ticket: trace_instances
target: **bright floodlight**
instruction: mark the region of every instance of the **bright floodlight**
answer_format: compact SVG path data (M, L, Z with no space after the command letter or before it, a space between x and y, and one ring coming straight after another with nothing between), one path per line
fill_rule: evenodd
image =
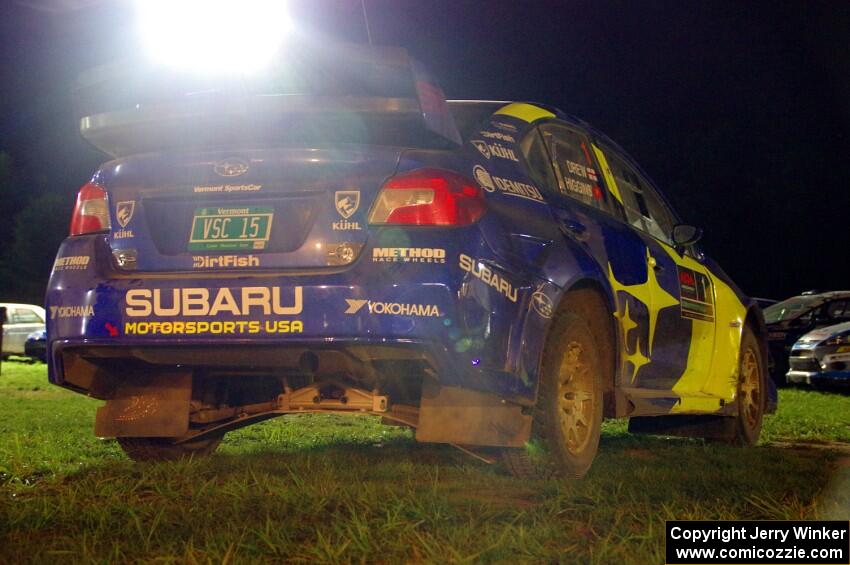
M272 59L280 46L289 23L285 2L281 0L136 0L135 4L140 32L149 54L155 62L195 72L236 74L249 73L260 69Z

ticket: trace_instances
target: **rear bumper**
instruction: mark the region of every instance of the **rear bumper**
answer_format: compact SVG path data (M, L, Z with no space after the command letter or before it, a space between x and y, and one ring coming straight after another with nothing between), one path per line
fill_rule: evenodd
M49 377L53 383L90 393L83 384L66 382L67 364L77 357L114 365L122 360L152 364L239 368L296 366L302 353L335 351L359 357L366 369L383 355L422 360L443 383L493 393L521 402L533 400L539 355L549 320L536 313L529 298L540 289L557 299L555 286L509 273L482 250L467 251L508 286L489 283L458 266L458 252L448 256L444 265L386 265L362 263L343 273L302 275L254 273L188 274L116 277L104 254L105 243L95 236L66 239L59 256L93 256L85 269L54 271L47 294Z

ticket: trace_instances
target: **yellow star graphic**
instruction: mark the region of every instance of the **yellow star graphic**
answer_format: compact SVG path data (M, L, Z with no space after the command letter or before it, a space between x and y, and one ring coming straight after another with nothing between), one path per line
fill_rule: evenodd
M615 315L620 321L624 341L625 353L623 361L632 362L633 370L630 382L634 382L638 371L643 366L651 361L641 353L640 346L640 338L638 337L636 341L636 348L634 353L629 353L628 348L628 333L639 325L629 316L629 301L626 299L623 314L618 311Z
M640 346L640 340L638 336L635 352L631 354L626 353L624 360L632 363L633 367L633 372L631 378L631 382L633 383L640 368L650 362L650 359L646 357L641 353Z
M608 266L608 275L610 284L615 295L621 290L646 305L649 315L649 329L648 358L641 355L639 347L634 355L640 355L639 364L635 364L636 369L645 364L651 361L655 333L658 315L662 309L680 304L678 300L662 288L658 282L654 268L656 261L651 255L647 247L646 254L647 278L646 282L632 285L624 285L615 278L610 262ZM635 324L629 317L626 309L622 317L618 314L624 334L628 331L626 327L626 318L631 324ZM627 357L632 356L627 353Z

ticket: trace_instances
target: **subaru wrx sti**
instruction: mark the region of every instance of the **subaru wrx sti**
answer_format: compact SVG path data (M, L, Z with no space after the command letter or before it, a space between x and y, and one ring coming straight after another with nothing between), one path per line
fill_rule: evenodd
M163 459L212 451L226 431L278 415L307 412L370 413L415 428L416 440L499 449L514 473L584 475L596 454L603 418L629 418L632 431L712 437L750 445L757 440L769 402L764 324L759 310L698 247L699 230L681 222L640 167L610 139L552 106L523 102L447 101L433 77L402 51L350 50L321 61L311 58L296 82L240 83L238 88L171 92L168 80L156 97L83 114L82 135L115 158L101 166L79 192L69 235L59 250L47 293L49 373L54 383L106 401L97 413L95 434L116 439L133 459ZM83 94L100 95L105 86L93 79L78 86Z

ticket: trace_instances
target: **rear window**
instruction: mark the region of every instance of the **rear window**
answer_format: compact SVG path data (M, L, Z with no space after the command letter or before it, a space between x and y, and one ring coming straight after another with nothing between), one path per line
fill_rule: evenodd
M448 103L450 112L453 118L462 139L466 141L476 134L483 123L487 119L498 110L509 103L506 102L489 102L467 101L451 101Z
M261 74L246 77L235 72L214 77L195 76L126 62L89 71L79 78L75 87L75 106L84 138L113 157L176 148L204 149L245 145L255 146L316 145L342 143L386 145L423 148L453 148L461 141L440 88L424 68L402 50L339 45L289 51Z

